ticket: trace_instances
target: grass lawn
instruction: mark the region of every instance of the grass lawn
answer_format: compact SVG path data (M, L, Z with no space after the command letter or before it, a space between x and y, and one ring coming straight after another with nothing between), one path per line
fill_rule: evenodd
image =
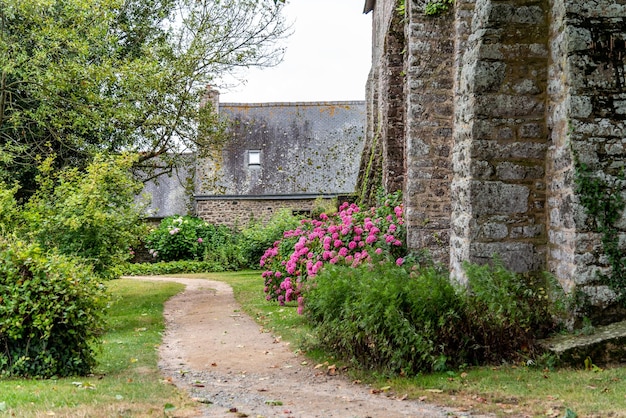
M24 417L41 416L74 417L123 417L166 416L174 413L178 416L193 416L193 402L172 385L164 381L157 368L158 348L164 327L163 314L163 302L182 290L183 286L175 283L156 283L122 279L109 282L108 288L113 297L109 317L109 331L103 337L102 349L98 356L98 366L92 376L44 380L0 379L0 416Z
M396 396L422 400L448 406L465 407L474 411L494 413L499 416L566 417L626 417L626 367L617 367L587 371L582 363L579 368L556 369L552 370L541 367L508 364L489 367L468 367L462 371L428 374L410 378L398 377L390 378L366 371L360 371L353 367L348 368L351 378L369 384L375 388L383 388ZM295 306L280 307L277 303L267 302L262 291L263 283L259 272L249 272L197 274L183 276L225 281L233 287L236 299L242 304L242 309L253 317L267 330L281 336L286 341L291 341L295 350L310 331L303 317L297 315ZM339 363L332 356L319 352L307 353L316 362L328 361L332 363Z

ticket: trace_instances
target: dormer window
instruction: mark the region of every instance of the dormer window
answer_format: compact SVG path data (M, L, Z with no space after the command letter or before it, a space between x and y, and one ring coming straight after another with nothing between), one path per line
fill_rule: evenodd
M248 165L251 166L260 166L261 160L261 151L259 150L248 150Z

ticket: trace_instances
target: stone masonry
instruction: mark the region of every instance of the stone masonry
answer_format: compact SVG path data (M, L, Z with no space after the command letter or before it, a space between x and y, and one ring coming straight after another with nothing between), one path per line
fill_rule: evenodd
M372 183L377 164L387 191L404 190L409 246L415 249L428 248L436 260L449 264L456 279L463 281L463 261L486 263L496 254L514 271L532 273L547 270L553 273L567 291L580 290L600 312L607 312L616 296L599 278L599 273L610 274L610 268L599 234L580 203L574 178L581 163L590 169L592 175L614 185L626 199L626 188L620 178L626 158L626 3L607 0L457 0L450 11L434 17L424 15L424 0L406 0L406 15L398 16L396 0L377 0L373 10L373 64L368 85L368 133L365 149L379 147L383 152L364 154L359 181ZM626 216L623 212L615 226L622 250L626 253ZM372 154L380 157L372 164Z

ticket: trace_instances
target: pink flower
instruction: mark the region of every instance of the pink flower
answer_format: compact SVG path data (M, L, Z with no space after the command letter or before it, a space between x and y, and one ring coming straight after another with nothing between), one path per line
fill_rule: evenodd
M336 239L333 244L335 248L341 247L343 244L342 240Z
M348 252L348 248L344 247L341 247L338 253L338 255L343 257L347 256ZM353 242L349 243L352 244L352 243Z
M375 242L376 242L377 238L375 235L369 235L366 239L366 241L364 241L368 244L371 244Z
M202 243L203 241L203 240L201 237L197 239L198 244L199 243Z
M399 258L396 260L396 264L399 266L401 266L402 265L404 261L403 258Z
M357 242L353 241L351 241L350 243L349 241L348 247L350 250L354 250L357 246L358 245Z
M377 248L375 251L375 253L380 255L382 253L382 249L381 248Z

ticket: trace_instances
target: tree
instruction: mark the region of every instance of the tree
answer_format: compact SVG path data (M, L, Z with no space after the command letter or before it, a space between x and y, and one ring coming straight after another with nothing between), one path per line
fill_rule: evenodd
M203 137L197 135L198 125L212 126L217 122L210 106L200 107L205 87L243 67L276 65L282 58L283 50L278 46L289 30L281 14L282 0L0 0L0 175L20 182L23 194L31 194L36 187L34 180L37 164L50 155L55 155L56 168L67 166L84 167L94 154L104 152L136 151L142 154L135 167L154 175L170 169L176 162L171 156L196 147Z

